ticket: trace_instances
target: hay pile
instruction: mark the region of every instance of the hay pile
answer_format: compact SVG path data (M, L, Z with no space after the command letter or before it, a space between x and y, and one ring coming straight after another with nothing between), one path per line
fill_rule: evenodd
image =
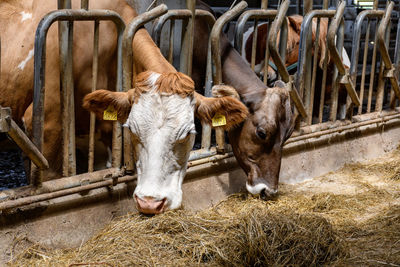
M134 265L153 266L318 266L400 266L400 163L400 151L398 150L384 157L362 164L358 163L349 165L338 171L295 185L281 185L278 200L265 202L257 198L241 194L233 195L213 208L196 213L188 211L174 211L150 218L135 214L128 215L116 220L79 248L66 250L51 250L35 245L22 253L9 265L14 266L73 266L79 264L94 264L106 266L130 266Z
M236 195L220 203L217 207L198 213L183 211L168 212L164 214L150 218L134 214L119 219L111 224L81 247L77 249L69 250L47 251L42 248L30 248L13 263L17 266L45 265L50 266L67 266L78 263L100 263L112 266L130 266L134 265L155 266L161 265L178 266L192 266L196 265L217 266L264 266L268 265L281 266L293 265L314 266L334 261L343 255L343 245L329 222L321 216L310 214L298 214L286 208L268 209L266 203L261 200L254 198L246 199L246 195Z

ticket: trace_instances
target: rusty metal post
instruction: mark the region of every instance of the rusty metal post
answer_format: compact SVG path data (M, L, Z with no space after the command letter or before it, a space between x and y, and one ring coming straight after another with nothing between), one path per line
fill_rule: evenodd
M93 50L92 73L92 85L91 92L93 92L97 89L98 67L98 61L99 39L99 21L96 20L94 24L94 33ZM88 172L93 172L94 170L94 149L95 125L96 117L95 119L95 115L92 111L90 114L90 121L89 140L88 163Z
M220 38L223 26L228 22L240 14L247 7L247 3L244 1L242 1L234 7L223 14L215 23L210 35L211 42L211 46L212 58L214 63L215 69L215 73L213 78L215 86L222 83L222 70L221 57L220 42ZM225 143L224 138L225 140L224 132L222 128L216 128L217 150L220 153L224 153L225 149Z
M192 65L193 43L193 39L195 16L195 0L186 0L186 5L188 10L190 10L191 14L187 23L182 23L182 43L180 61L180 71L190 76L192 72Z
M73 94L74 90L73 86L72 69L72 57L73 35L73 24L67 21L60 21L58 25L59 31L59 46L60 68L60 88L61 92L60 97L62 120L62 134L63 156L62 173L64 177L74 175L76 171L75 164L76 159L75 154L75 130L73 125L74 123L74 117ZM58 9L71 9L71 0L58 0Z
M313 10L313 0L304 0L303 3L303 16L305 16L310 12Z

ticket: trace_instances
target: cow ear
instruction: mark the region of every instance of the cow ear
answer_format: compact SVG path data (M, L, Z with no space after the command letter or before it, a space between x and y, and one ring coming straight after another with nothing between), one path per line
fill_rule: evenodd
M211 98L205 97L195 92L196 107L195 114L201 121L212 125L212 118L217 114L225 116L226 124L222 126L225 130L229 130L241 123L247 117L248 113L246 106L237 99L230 96L226 96L218 98Z
M117 115L117 120L123 123L127 120L133 103L133 99L134 89L132 89L127 92L116 92L105 90L97 90L89 94L84 97L82 106L87 110L95 113L99 119L103 119L104 111L109 110L114 110Z
M303 19L303 17L298 15L292 15L294 16L289 16L287 17L290 25L299 35L301 31L301 26Z

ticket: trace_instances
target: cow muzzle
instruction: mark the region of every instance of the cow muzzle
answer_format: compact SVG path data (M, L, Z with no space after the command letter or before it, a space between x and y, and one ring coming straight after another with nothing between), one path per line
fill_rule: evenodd
M246 188L249 193L254 194L260 194L260 197L264 200L268 200L272 199L277 195L278 191L277 189L271 188L267 185L263 183L259 183L255 185L252 185L247 182L246 183Z
M167 209L167 198L163 198L162 200L156 200L155 198L151 197L145 197L141 198L136 195L135 194L135 198L139 212L146 214L152 215L159 214L163 212Z

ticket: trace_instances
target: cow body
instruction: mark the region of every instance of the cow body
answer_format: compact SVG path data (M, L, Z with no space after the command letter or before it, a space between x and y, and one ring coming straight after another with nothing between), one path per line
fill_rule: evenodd
M241 125L228 132L230 142L235 156L239 164L247 175L246 187L250 193L259 194L264 198L269 198L277 193L281 158L282 146L293 130L292 117L289 94L281 82L276 88L269 88L263 84L247 63L231 45L225 35L221 35L222 79L224 84L234 87L249 110L249 115ZM204 68L207 50L207 40L203 37L208 36L208 30L206 22L196 18L193 60L194 67L193 74L198 90L202 90L204 83ZM197 7L212 12L208 6L200 1L197 1Z
M28 132L31 132L33 86L33 60L35 32L40 19L51 11L57 9L57 1L36 0L34 1L1 1L0 6L0 23L2 48L0 89L0 105L11 107L13 119L20 123L24 116ZM58 32L57 23L54 23L49 30L47 36L46 51L45 116L43 154L49 160L50 168L44 176L47 180L60 176L61 166L61 141L60 88ZM81 108L81 102L84 95L91 91L93 36L93 22L76 22L74 24L73 63L76 111L76 130L77 134L87 133L88 129L89 114ZM112 22L100 22L98 87L113 90L115 86L115 77L116 29ZM123 1L111 1L101 0L91 2L90 9L107 9L115 11L121 15L126 23L137 14ZM111 124L102 122L99 126L103 133L111 133ZM72 8L80 7L80 1L72 1Z

